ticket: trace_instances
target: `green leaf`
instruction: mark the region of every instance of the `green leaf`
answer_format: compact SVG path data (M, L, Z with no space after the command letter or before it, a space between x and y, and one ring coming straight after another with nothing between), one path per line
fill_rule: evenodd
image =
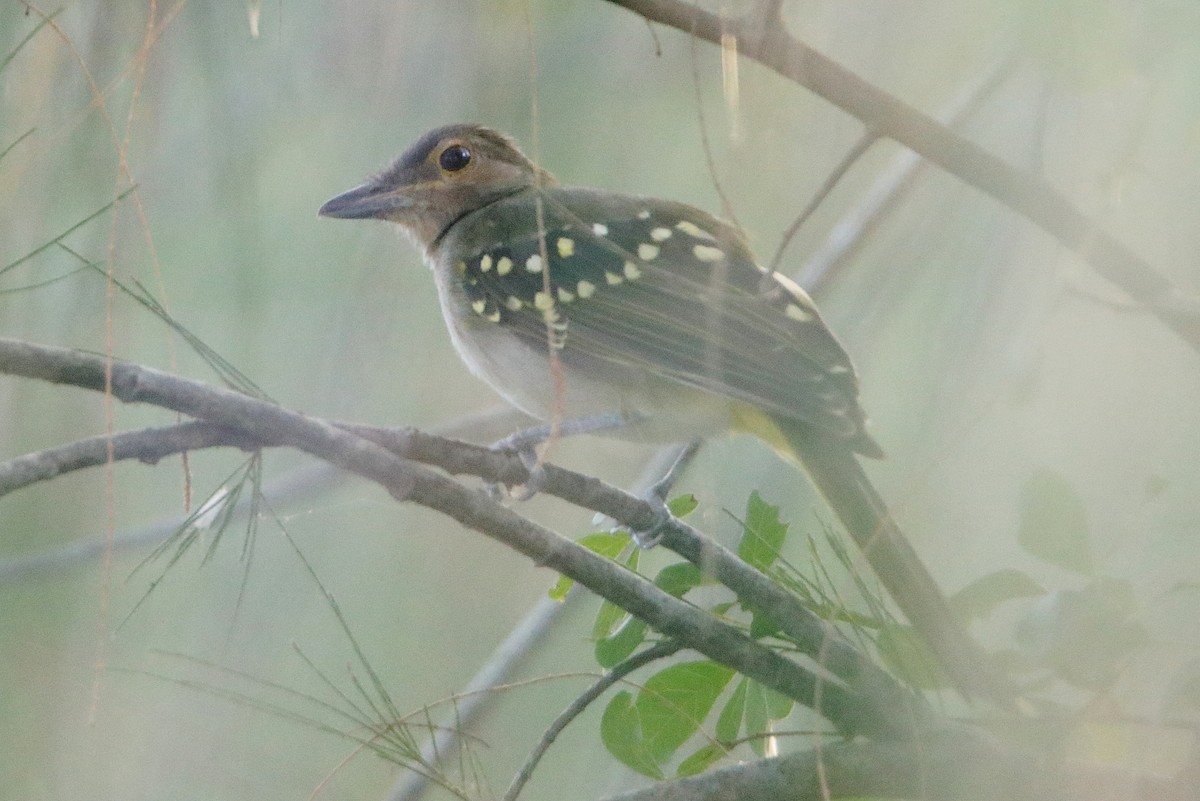
M1025 573L1015 569L1002 569L981 577L952 595L949 599L950 608L964 621L987 618L997 606L1006 601L1022 598L1038 597L1046 593L1045 589Z
M672 596L679 598L692 589L704 583L704 576L696 566L689 562L679 562L663 568L656 576L654 580L655 585Z
M603 714L601 724L601 739L608 751L617 759L631 769L643 775L659 780L665 779L658 763L644 743L642 726L639 713L632 700L632 695L627 691L621 691L610 700Z
M710 611L714 616L721 617L729 613L736 603L732 601L725 601L723 602L717 603L710 607Z
M789 715L793 707L793 700L753 680L746 680L745 721L745 733L754 752L760 756L766 756L768 738L764 735L770 734L772 721L779 720Z
M781 627L770 617L764 613L752 609L752 617L750 627L750 637L756 640L771 636L777 633Z
M641 555L646 551L641 548L633 548L628 554L628 555L624 561L625 566L634 572L638 572Z
M743 677L738 683L734 691L722 710L716 723L715 734L718 740L725 743L730 743L736 740L740 731L745 708L747 688L750 680Z
M940 664L924 642L910 626L892 623L883 625L876 640L876 644L884 664L894 673L912 686L923 689L938 689L948 686L948 681Z
M680 495L668 502L667 506L672 515L677 518L683 518L690 514L698 507L699 503L698 498L693 494L688 494Z
M550 599L560 602L564 600L574 584L574 580L564 575L560 575L558 580L549 590L548 595Z
M788 530L788 525L779 521L779 508L764 501L757 491L753 491L748 499L743 528L743 533L737 552L739 557L760 571L766 571L777 559Z
M1054 471L1041 469L1028 479L1021 491L1020 506L1021 516L1018 539L1022 547L1031 554L1045 561L1076 573L1087 576L1093 576L1093 560L1089 540L1089 526L1083 502L1066 479Z
M578 544L599 555L615 560L630 543L630 536L624 532L599 532L584 536L578 540Z
M756 755L762 757L766 756L767 748L767 739L764 735L769 734L770 722L767 704L762 692L762 687L758 682L748 681L744 717L744 730L750 746Z
M597 661L602 667L609 668L619 663L630 656L637 647L644 641L647 628L645 622L635 617L630 616L625 620L614 634L610 636L597 641L594 648L594 653Z
M583 536L577 543L597 554L615 560L628 545L630 541L629 534L622 532L600 532ZM563 601L574 584L574 579L561 575L558 580L550 589L548 595L552 600Z
M779 521L779 508L764 501L757 491L753 491L747 501L746 513L742 522L743 531L737 552L739 557L760 571L766 571L777 559L788 530L788 525Z
M765 702L769 719L775 721L783 719L791 713L795 702L787 696L765 685L760 685L763 698Z
M629 616L625 610L608 601L603 601L600 606L595 619L591 635L592 639L598 641L611 637Z
M640 718L646 747L660 765L666 762L678 748L694 735L707 717L714 704L734 674L732 669L707 660L674 664L650 677L638 694L636 705Z
M718 743L708 743L682 761L676 771L676 777L680 778L699 774L705 770L725 755L728 751Z

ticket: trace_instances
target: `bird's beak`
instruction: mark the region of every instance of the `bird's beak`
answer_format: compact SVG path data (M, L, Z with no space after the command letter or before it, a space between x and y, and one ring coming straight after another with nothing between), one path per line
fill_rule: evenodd
M409 208L414 205L411 199L399 191L371 183L366 183L339 195L326 202L318 211L319 216L334 218L351 219L386 218L390 213Z

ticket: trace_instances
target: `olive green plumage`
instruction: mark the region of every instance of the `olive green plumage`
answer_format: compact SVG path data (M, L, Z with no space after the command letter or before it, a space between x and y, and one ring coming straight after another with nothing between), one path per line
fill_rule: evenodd
M750 431L803 464L911 622L920 628L962 689L996 694L980 653L948 609L936 585L903 536L853 455L883 456L866 429L855 373L849 358L803 290L782 275L760 268L738 230L697 208L670 201L560 185L528 159L507 136L476 125L452 125L428 132L383 172L323 205L322 216L384 219L401 225L432 267L450 336L467 366L513 404L536 417L566 419L618 415L628 423L608 433L626 438L676 440L734 430ZM550 357L562 370L562 381L555 381Z

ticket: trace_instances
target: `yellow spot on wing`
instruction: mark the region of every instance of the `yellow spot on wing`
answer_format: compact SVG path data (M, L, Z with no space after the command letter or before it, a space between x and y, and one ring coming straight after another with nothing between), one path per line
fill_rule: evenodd
M669 238L672 234L670 229L663 227L657 227L651 230L650 235L653 240L657 242L663 241Z
M637 214L637 218L643 220L650 219L651 213L648 209L644 209Z
M513 263L511 259L507 257L501 257L496 265L497 274L501 276L507 275L511 270L513 266Z
M616 285L621 284L624 280L623 275L617 273L606 271L605 275L607 283L610 285ZM626 265L630 265L630 262L626 262Z
M710 240L716 240L712 234L689 221L684 220L677 223L675 227L686 234L695 238Z
M798 298L807 306L815 309L815 305L809 295L796 283L785 275L778 272L771 273L773 279L787 289L790 293Z
M637 265L630 261L626 261L623 266L624 277L629 280L632 281L639 279L642 274Z
M575 295L562 287L558 287L557 290L558 299L564 303L569 303L575 299Z
M637 252L639 258L645 261L653 260L659 254L660 250L658 246L648 243L642 243L638 245Z
M485 253L481 258L480 263L480 268L481 272L488 272L494 264L491 256Z
M506 307L512 311L519 311L524 305L523 301L518 297L514 295L510 295L505 301Z
M487 300L482 299L471 302L472 309L479 315L483 315L487 306Z
M540 254L533 254L526 260L525 265L526 269L530 272L536 273L541 271L543 266Z
M721 260L726 255L719 247L698 244L693 246L692 251L694 256L699 260L703 262L715 262Z
M595 284L585 280L582 280L577 283L576 290L580 299L586 299L590 297L594 294L596 288Z
M560 237L556 243L557 249L560 257L565 258L572 256L574 254L575 246L574 240L566 237Z
M610 232L607 226L601 223L593 223L592 229L595 235L601 237L605 236Z
M544 291L539 291L535 294L534 301L534 307L543 311L553 308L554 304L554 301L550 294Z

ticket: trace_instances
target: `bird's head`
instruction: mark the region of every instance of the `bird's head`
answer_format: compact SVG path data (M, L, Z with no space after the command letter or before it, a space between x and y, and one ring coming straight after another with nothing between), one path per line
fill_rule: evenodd
M501 198L526 189L554 184L554 178L533 164L509 137L479 125L457 124L434 129L420 138L388 167L359 186L329 200L319 210L319 216L352 219L382 219L401 225L421 245L428 248L458 219Z

